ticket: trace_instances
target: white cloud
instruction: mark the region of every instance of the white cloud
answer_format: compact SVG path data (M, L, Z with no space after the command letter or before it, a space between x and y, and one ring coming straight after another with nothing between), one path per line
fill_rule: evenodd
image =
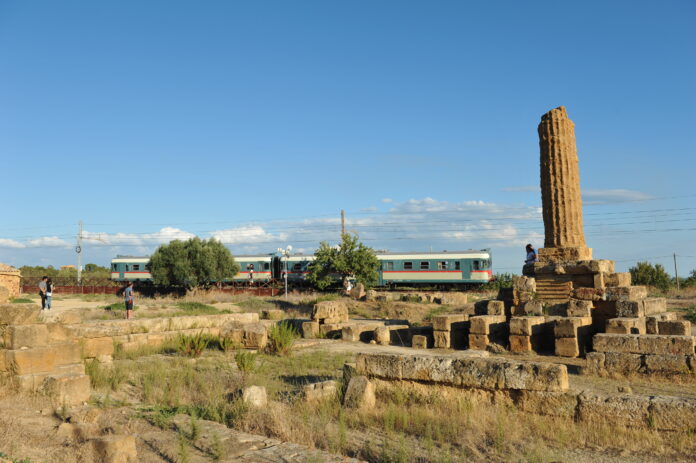
M194 237L194 234L174 227L165 227L156 232L139 234L129 233L114 233L116 234L89 232L85 231L83 235L86 241L93 245L124 245L128 246L145 245L151 245L167 243L173 240L185 240Z
M378 210L377 207L373 206L369 207L360 209L361 212L375 212Z
M277 240L285 240L287 237L287 233L279 233L277 236L266 232L263 227L257 225L249 226L213 231L210 236L226 244L246 244L272 241Z
M51 236L49 237L43 237L30 240L26 242L26 247L70 247L73 245L65 240L55 236Z
M18 241L12 239L0 238L0 247L9 248L13 248L17 249L21 248L25 248L26 246L25 244Z
M384 198L380 201L383 203L393 203L394 200L391 198Z
M626 189L586 189L582 191L583 203L588 205L597 204L604 204L622 202L631 202L644 201L653 199L653 196L639 191Z

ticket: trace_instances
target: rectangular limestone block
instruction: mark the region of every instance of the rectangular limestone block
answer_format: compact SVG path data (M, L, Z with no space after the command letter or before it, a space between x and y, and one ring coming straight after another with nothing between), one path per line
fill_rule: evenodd
M356 371L358 375L363 375L371 378L375 377L390 380L423 381L467 388L482 388L492 390L527 390L559 392L568 390L568 381L567 366L558 364L531 362L522 362L485 356L485 353L459 357L430 355L414 353L406 354L393 354L359 353L356 360Z
M486 308L486 315L505 315L505 305L503 301L493 300L488 300Z
M651 315L646 317L646 328L647 334L658 334L658 321L672 321L677 319L677 314L674 312L666 312L659 314Z
M640 353L664 355L664 354L677 355L690 355L694 354L695 337L689 336L652 335L639 336L638 341Z
M341 331L341 339L345 341L356 342L360 341L369 342L373 338L372 334L377 327L382 325L382 323L355 323L344 326Z
M656 396L651 398L649 410L651 427L658 430L677 431L683 431L692 430L695 422L696 424L696 401L688 398L661 396Z
M25 347L39 347L48 345L49 339L48 330L46 324L34 324L30 325L10 325L5 328L4 336L4 343L6 348L11 349L19 349Z
M563 357L577 357L581 355L578 339L573 337L566 337L562 338L555 338L555 355Z
M574 391L568 392L553 392L531 391L523 390L514 396L516 408L525 412L546 416L558 416L573 419L575 415L575 410L577 406L577 398L578 392Z
M625 374L638 372L642 367L642 355L640 354L625 353L619 352L606 352L604 365L607 372L611 372Z
M593 393L586 391L579 395L577 416L580 421L607 425L611 427L626 427L643 428L647 427L649 415L650 396L619 394Z
M667 310L666 298L647 298L643 300L644 311L646 316L648 316L666 312Z
M646 318L615 318L607 320L606 333L621 334L646 334Z
M507 319L504 315L482 315L478 316L470 317L470 333L475 334L484 334L488 335L492 332L504 331Z
M434 347L442 349L449 349L451 346L451 331L433 331L434 339Z
M618 318L640 318L645 317L645 312L644 305L642 300L620 300L616 302L616 312Z
M62 366L82 362L82 354L79 342L69 342L58 345L50 346L54 349L55 355L55 366Z
M582 372L584 374L602 375L606 373L605 366L605 353L599 352L588 352L586 355L586 362Z
M488 335L482 334L469 334L469 349L474 350L486 350L489 343L489 339Z
M606 284L606 274L604 273L598 273L593 275L593 287L596 288L601 289L605 288Z
M644 355L645 368L648 373L690 373L688 361L688 357L684 355Z
M101 355L113 355L114 351L114 343L111 337L101 337L99 338L85 338L83 342L83 354L85 358L95 358Z
M528 317L511 317L509 324L510 335L529 336L540 334L545 330L546 318L542 316L532 316Z
M313 339L319 337L319 322L315 321L311 321L307 322L303 322L301 326L302 328L302 332L303 338Z
M635 335L629 334L625 335L600 333L594 336L593 341L593 346L596 351L603 352L617 352L660 355L665 354L678 355L692 355L694 352L694 337L690 336L646 335Z
M647 298L647 288L644 286L627 286L625 287L607 287L605 291L606 296L606 300L622 301L625 300L641 300Z
M319 330L320 336L333 339L336 338L340 338L342 329L344 325L340 323L336 323L332 324L319 324Z
M556 321L554 329L554 334L556 338L571 337L577 337L582 334L583 330L587 331L587 327L591 327L592 323L592 317L567 317L565 318L561 318Z
M516 353L530 352L533 350L532 345L532 340L531 336L519 335L515 335L511 334L509 337L510 351Z
M412 347L418 349L427 349L427 337L423 335L414 335L412 338Z
M433 326L433 330L442 331L450 331L453 324L463 322L468 320L469 316L465 314L445 314L443 315L437 315L432 318Z
M593 301L575 299L570 299L567 306L566 315L570 317L592 317Z
M322 301L314 305L311 318L317 321L328 319L337 320L336 323L348 320L348 309L345 303L341 301Z
M657 321L657 328L658 334L663 335L668 335L691 336L691 323L685 320L681 321L673 320L675 321Z
M631 286L631 274L628 272L622 272L618 273L610 273L606 274L605 279L605 285L608 286L615 286L613 287L622 286Z
M77 336L76 330L69 326L59 323L48 323L44 326L46 326L48 333L49 344L61 343L75 340Z
M34 374L39 373L49 373L54 370L56 363L56 350L51 347L37 347L37 348L13 350L6 350L6 361L8 366L8 370L18 375Z
M55 397L58 403L69 405L77 405L87 401L91 395L90 380L89 376L84 375L63 375L47 378L41 388Z

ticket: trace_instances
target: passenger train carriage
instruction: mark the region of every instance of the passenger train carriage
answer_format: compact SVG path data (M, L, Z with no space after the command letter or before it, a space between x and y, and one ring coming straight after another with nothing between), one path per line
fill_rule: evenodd
M376 256L380 263L378 286L466 286L488 283L492 278L492 257L489 249L482 250L398 253L377 252ZM314 259L314 255L291 255L286 259L273 254L266 255L246 255L234 256L241 270L230 280L238 283L283 281L286 269L289 284L302 285L306 280L309 266ZM151 276L145 267L149 257L133 257L119 256L112 260L112 280L121 281L151 281Z
M111 260L111 279L115 281L152 281L152 276L146 268L146 266L149 261L149 257L145 256L145 257L121 256L120 255Z

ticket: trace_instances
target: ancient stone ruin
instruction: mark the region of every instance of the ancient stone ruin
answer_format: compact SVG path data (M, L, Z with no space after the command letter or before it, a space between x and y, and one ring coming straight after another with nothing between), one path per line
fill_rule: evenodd
M21 274L19 270L11 266L0 263L0 303L8 302L10 298L15 298L19 296L20 292L20 286Z

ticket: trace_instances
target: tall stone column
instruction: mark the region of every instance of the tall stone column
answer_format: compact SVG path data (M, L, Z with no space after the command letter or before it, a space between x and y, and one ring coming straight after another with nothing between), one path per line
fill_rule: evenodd
M592 258L591 249L586 247L583 226L582 203L580 188L578 160L573 121L569 119L565 108L561 106L550 111L542 116L538 129L540 148L540 162L543 217L545 232L544 248L539 250L539 261L544 262L560 262L576 260L588 260Z

